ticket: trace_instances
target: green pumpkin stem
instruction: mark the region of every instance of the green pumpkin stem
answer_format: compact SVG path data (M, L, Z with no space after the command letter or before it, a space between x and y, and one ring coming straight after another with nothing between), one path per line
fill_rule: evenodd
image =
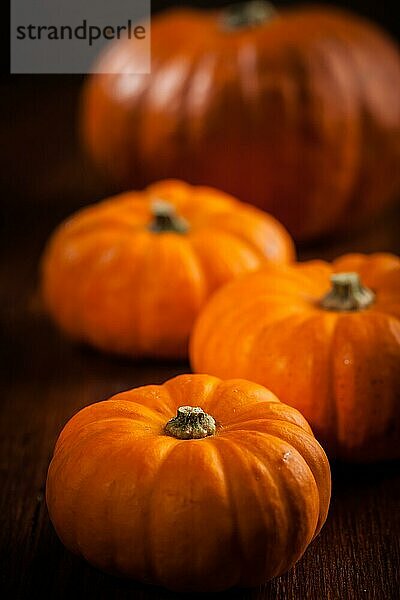
M151 204L151 210L153 218L149 226L149 230L156 233L170 232L184 234L189 230L189 226L186 220L176 214L176 208L170 203L163 200L154 200Z
M332 275L331 279L332 285L332 289L322 298L321 303L323 309L335 311L356 311L368 308L375 301L375 295L373 291L362 285L359 274L353 272L347 273L337 273Z
M251 1L229 5L221 11L221 15L220 20L222 29L229 31L233 31L239 29L257 26L276 17L277 12L272 3L264 0L249 0Z
M215 434L216 428L216 423L213 417L204 412L200 407L182 406L177 409L177 416L168 421L164 429L165 433L170 436L183 440L196 439L204 438Z

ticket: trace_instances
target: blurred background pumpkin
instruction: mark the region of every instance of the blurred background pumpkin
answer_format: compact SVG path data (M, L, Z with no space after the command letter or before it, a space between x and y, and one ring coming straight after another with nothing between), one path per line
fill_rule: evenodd
M1 82L0 118L3 141L0 151L1 160L2 206L4 229L4 243L13 247L16 237L25 240L32 235L32 222L36 223L37 235L33 241L37 257L51 229L74 210L119 191L123 186L113 180L111 172L95 166L95 162L84 149L82 123L82 91L86 78L82 75L6 75ZM343 235L321 235L319 241L307 242L306 257L320 255L329 244L329 257L354 249L362 251L366 249L399 251L397 240L400 207L384 209L380 200L375 215L371 217L367 228L363 226L356 232L350 230L366 212L360 207L357 218L349 216L342 221ZM320 2L319 6L331 6L351 8L353 14L376 24L380 31L386 30L393 41L400 38L400 21L394 17L394 11L378 0L335 0L335 2ZM152 12L155 21L163 22L176 4L171 0L152 0ZM219 10L231 4L228 0L187 0L187 5L196 8ZM279 13L290 9L296 12L303 3L299 0L277 0L274 5ZM325 222L327 213L337 200L329 193L323 199L318 211ZM376 105L383 99L380 90L372 92L371 102ZM368 116L362 113L359 126L364 127ZM382 109L396 111L397 101ZM298 194L304 194L302 180L298 187ZM398 169L394 168L388 179L393 180ZM336 58L340 63L337 69L350 68ZM356 83L349 80L349 95ZM253 186L252 180L247 180L246 190ZM368 71L370 82L376 79ZM311 41L303 40L303 45L309 45ZM293 228L302 228L295 221ZM8 73L9 62L3 66ZM40 224L36 216L40 209ZM210 157L213 148L207 148ZM379 186L385 178L382 173ZM243 151L241 160L247 159ZM368 153L373 152L368 145ZM138 182L136 189L142 187ZM357 50L358 57L362 50Z
M216 289L236 276L258 269L267 261L287 263L295 258L293 242L287 232L273 217L212 188L191 186L179 181L167 180L153 185L140 192L128 192L91 206L75 214L58 228L49 241L43 260L42 294L47 308L58 325L73 338L88 342L103 350L127 355L172 358L186 358L189 334L195 319L207 299Z
M333 8L277 8L262 0L251 0L216 10L174 9L152 19L152 75L110 74L117 64L135 64L135 45L127 40L116 41L100 59L102 73L89 78L84 91L82 126L83 138L90 155L120 189L141 186L164 177L178 177L195 184L211 185L265 209L281 220L297 240L315 238L365 222L393 201L400 188L400 55L393 41L373 24L350 13Z

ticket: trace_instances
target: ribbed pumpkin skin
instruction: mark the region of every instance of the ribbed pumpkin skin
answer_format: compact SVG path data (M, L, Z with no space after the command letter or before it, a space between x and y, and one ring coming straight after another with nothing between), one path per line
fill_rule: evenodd
M224 378L243 377L267 386L283 401L301 411L331 458L366 462L400 458L400 259L390 254L360 255L354 254L341 257L330 265L319 260L277 269L267 267L255 274L241 278L241 282L229 284L219 291L202 312L194 328L191 340L191 360L194 371L208 372ZM359 272L363 283L377 293L375 303L367 309L356 312L336 312L319 308L319 301L330 288L329 277L334 272Z
M84 408L67 423L57 442L47 479L47 502L51 519L60 538L67 547L101 569L178 591L218 591L235 585L250 586L259 584L286 571L299 559L326 519L330 496L330 469L325 453L313 436L307 423L297 411L280 403L274 395L262 386L243 380L224 381L205 375L182 375L159 386L151 385L121 393L106 401ZM179 440L164 434L163 429L167 421L176 415L177 407L188 404L201 407L217 420L217 434L203 439Z
M400 191L400 61L398 49L379 29L359 17L335 9L309 8L280 11L277 17L259 26L224 32L220 24L221 13L214 11L174 10L155 16L152 22L152 75L98 74L88 79L83 98L83 137L90 154L123 187L137 186L165 177L179 177L192 183L212 185L269 211L285 225L296 239L310 239L359 222L380 211ZM117 64L135 64L130 43L120 42L102 60L102 68L112 68Z
M187 353L188 337L195 318L205 301L216 288L238 275L260 267L266 259L288 261L294 257L293 243L284 228L271 217L224 194L209 188L196 188L177 181L163 181L142 192L129 192L80 211L60 227L52 237L45 252L42 267L42 290L45 303L52 317L66 333L106 351L136 356L184 357ZM184 234L169 232L156 233L148 230L151 220L151 202L158 199L169 201L189 224L190 230Z

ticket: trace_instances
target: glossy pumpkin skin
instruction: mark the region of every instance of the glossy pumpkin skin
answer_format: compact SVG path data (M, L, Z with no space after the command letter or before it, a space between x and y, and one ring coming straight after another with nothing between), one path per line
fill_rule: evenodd
M400 103L400 61L398 49L378 28L361 18L336 9L306 8L279 11L277 16L258 26L224 31L221 12L178 9L154 17L152 21L152 75L98 74L89 78L84 92L82 125L85 144L95 161L124 188L166 177L178 177L192 183L212 185L269 211L281 221L298 240L314 238L361 221L382 210L400 191ZM101 60L102 68L115 70L117 64L134 64L134 50L129 43L119 42Z
M149 187L144 192L130 192L110 199L80 211L61 226L52 237L45 252L42 267L42 290L46 306L57 324L69 335L106 351L136 356L183 357L187 354L188 336L196 316L209 295L222 284L236 276L259 267L266 260L288 261L294 257L293 243L284 228L271 217L224 194L209 188L193 187L177 181L164 181ZM157 232L148 230L154 220L151 214L152 203L161 199L169 202L190 227L186 234L169 231Z
M181 375L163 384L141 387L119 394L108 400L84 408L67 423L57 442L47 479L47 503L51 519L61 540L71 551L84 557L97 568L178 591L219 591L235 585L254 586L286 571L299 559L326 519L330 496L330 469L325 453L313 436L305 419L294 409L283 404L264 387L244 380L223 381L207 375ZM217 421L216 434L202 439L179 440L164 434L164 426L177 412L177 407L188 404L201 407Z
M315 261L276 269L268 267L253 275L246 276L237 283L229 284L217 293L201 314L194 328L191 344L191 362L195 371L211 373L221 377L244 377L267 386L284 401L302 412L330 457L363 462L400 458L400 258L388 254L362 255L345 255L331 264ZM368 308L357 311L341 312L321 308L319 302L330 287L329 279L332 272L358 272L362 282L376 293L375 302Z

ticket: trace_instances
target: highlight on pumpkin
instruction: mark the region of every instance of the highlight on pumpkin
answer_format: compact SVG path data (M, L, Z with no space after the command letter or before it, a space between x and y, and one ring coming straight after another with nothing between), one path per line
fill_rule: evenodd
M59 536L67 547L101 569L173 590L213 592L236 586L246 587L259 585L287 571L296 563L323 526L329 508L331 484L328 460L306 421L298 411L282 403L266 388L245 380L224 381L208 375L180 375L163 384L140 387L119 394L106 401L88 406L73 416L60 434L48 472L46 494L50 517Z
M240 275L258 269L267 261L288 262L294 259L294 244L286 230L273 217L222 192L211 188L191 186L177 180L167 180L152 185L142 191L127 192L81 210L58 228L49 241L42 260L42 294L49 313L60 328L70 337L90 344L104 351L138 357L186 358L189 335L196 318L208 298L223 284Z

